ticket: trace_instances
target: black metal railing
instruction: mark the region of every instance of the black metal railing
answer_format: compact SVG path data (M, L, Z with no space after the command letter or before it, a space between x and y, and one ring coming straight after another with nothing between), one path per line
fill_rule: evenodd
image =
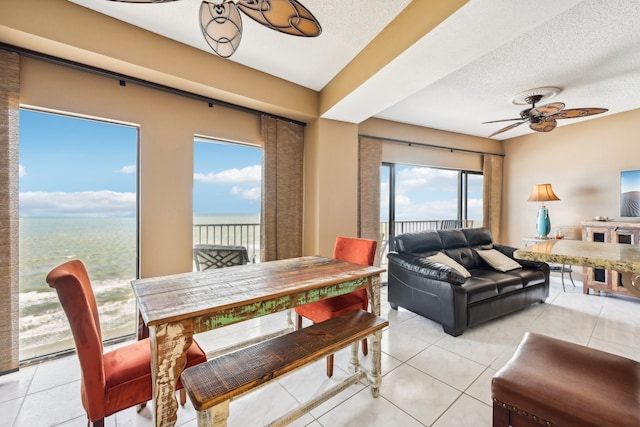
M195 224L193 230L193 244L210 244L232 246L246 246L250 260L255 256L255 262L260 262L260 224ZM417 231L461 228L471 228L475 225L479 227L479 222L471 220L425 220L421 221L396 221L393 235ZM389 250L389 238L391 234L389 228L389 222L380 222L380 243L379 248L381 264L386 264L386 256Z

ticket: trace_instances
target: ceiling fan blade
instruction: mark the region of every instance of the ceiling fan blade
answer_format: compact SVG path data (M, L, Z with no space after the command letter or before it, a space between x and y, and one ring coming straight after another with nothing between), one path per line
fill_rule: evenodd
M318 21L309 10L295 0L238 0L237 7L249 17L259 23L273 30L292 35L307 37L315 37L321 34L322 30Z
M491 121L483 122L480 124L486 124L502 122L508 121L521 120L523 119L520 117L517 118L507 119Z
M600 108L581 108L577 109L570 109L561 111L553 115L554 118L559 119L565 119L583 117L603 113L608 111L608 109Z
M557 125L557 121L553 118L547 117L542 120L536 123L532 123L528 126L533 130L539 132L549 132L553 130Z
M560 112L565 106L565 104L560 102L556 102L533 108L529 112L530 117L540 116L545 117Z
M520 121L522 122L515 123L505 127L489 135L489 138L494 136L498 134L509 130L521 125L522 124L526 122L524 121Z
M166 3L176 1L180 1L178 0L107 0L110 1L114 2L135 3Z
M230 57L237 49L240 43L242 36L242 23L240 14L238 9L233 2L225 2L218 5L203 1L200 7L199 17L201 30L206 41L215 53L224 58Z

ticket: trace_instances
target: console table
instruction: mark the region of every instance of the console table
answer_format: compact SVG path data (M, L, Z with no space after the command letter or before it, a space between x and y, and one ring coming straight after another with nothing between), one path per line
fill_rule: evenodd
M617 293L640 298L640 246L616 243L605 243L571 240L554 240L543 242L515 251L514 257L518 259L547 262L561 264L580 265L585 267L610 270L618 272L628 272L633 276L629 284L616 290ZM608 292L611 290L602 289Z
M640 231L640 222L628 221L613 221L609 220L605 221L590 220L581 222L582 228L582 240L591 242L625 244L637 247L639 243ZM602 291L619 294L628 295L627 288L624 287L623 282L629 282L630 278L628 274L624 274L620 271L606 268L599 268L587 266L583 268L583 293L588 294L590 289L597 293Z

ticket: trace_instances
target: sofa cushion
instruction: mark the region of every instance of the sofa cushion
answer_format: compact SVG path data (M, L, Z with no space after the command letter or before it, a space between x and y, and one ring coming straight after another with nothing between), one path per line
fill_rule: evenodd
M536 270L528 268L522 268L509 271L506 274L517 276L521 279L524 287L526 287L540 284L545 282L545 276L544 272L540 270Z
M469 246L475 249L489 249L493 248L493 244L492 235L488 228L469 228L461 230L466 237L467 242Z
M465 247L468 247L469 245L466 238L464 233L460 230L438 230L437 232L440 237L441 242L444 249L453 249Z
M494 249L488 250L478 250L477 252L479 256L493 268L499 271L504 272L520 268L522 268L522 266L512 259L500 252Z
M422 256L431 255L442 250L443 246L439 234L434 231L421 231L423 232L407 233L396 236L395 240L396 250L401 253L413 254Z
M498 289L496 285L493 281L482 278L475 275L475 271L474 269L472 276L466 280L466 282L461 286L465 289L467 296L467 305L472 304L476 302L495 297L498 295Z
M431 261L440 263L450 267L454 269L460 273L465 279L471 276L468 270L453 259L441 252L438 253L432 256L426 257Z
M471 270L472 278L475 278L491 282L495 286L497 294L501 294L524 288L523 281L519 276L488 269L478 269L474 270Z
M480 267L476 256L474 256L473 250L468 247L460 247L462 248L449 249L445 249L444 252L445 254L469 270L474 269Z

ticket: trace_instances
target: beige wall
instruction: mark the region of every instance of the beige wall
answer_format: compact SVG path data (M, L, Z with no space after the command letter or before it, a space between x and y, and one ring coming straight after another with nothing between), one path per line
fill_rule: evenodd
M537 133L504 141L505 153L503 224L502 231L505 243L516 246L522 246L522 237L534 235L536 217L539 204L526 201L534 184L551 183L560 200L546 203L550 214L552 233L558 225L574 227L576 237L580 238L580 222L598 215L619 218L620 188L620 171L640 169L640 145L638 135L640 128L640 110L635 110L560 127L549 133Z

